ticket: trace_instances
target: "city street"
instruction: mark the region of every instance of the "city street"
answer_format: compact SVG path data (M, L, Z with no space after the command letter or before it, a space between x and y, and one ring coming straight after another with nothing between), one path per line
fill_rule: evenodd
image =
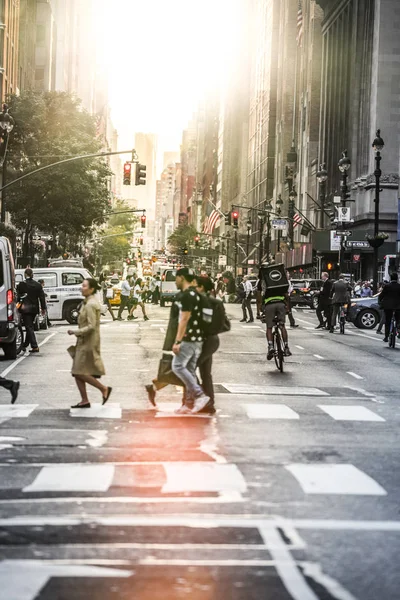
M115 322L105 319L101 326L103 355L108 376L103 380L114 388L109 403L102 408L100 395L90 389L91 409L70 411L69 406L79 401L66 349L71 343L66 322L40 333L41 354L2 362L2 375L21 380L20 398L12 408L6 391L2 392L0 411L0 580L3 600L181 600L394 600L399 597L400 573L398 566L400 542L398 454L396 441L400 419L397 372L400 364L400 349L390 350L378 335L348 326L345 335L317 330L315 313L308 309L293 312L300 327L289 332L293 356L286 361L283 375L266 358L265 328L258 322L242 325L239 305L226 305L232 321L232 331L221 335L221 346L215 358L216 416L175 417L172 410L180 404L180 390L170 386L158 395L158 412L149 406L144 386L155 376L170 308L149 307L150 321Z

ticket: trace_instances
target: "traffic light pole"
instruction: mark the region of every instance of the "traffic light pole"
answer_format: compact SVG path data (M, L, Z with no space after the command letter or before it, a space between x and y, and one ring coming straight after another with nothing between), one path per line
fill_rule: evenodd
M234 253L234 275L236 279L237 273L238 251L238 232L237 228L235 228L234 233L234 240L235 244Z

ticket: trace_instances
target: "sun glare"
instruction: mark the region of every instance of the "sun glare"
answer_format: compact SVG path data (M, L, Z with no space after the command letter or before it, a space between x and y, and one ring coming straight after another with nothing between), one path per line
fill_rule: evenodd
M135 0L105 0L103 13L98 14L99 37L104 40L104 31L107 35L107 45L102 51L109 75L112 118L120 137L120 147L131 144L135 131L153 131L178 146L182 130L207 89L217 90L223 78L223 73L228 69L238 23L238 0Z

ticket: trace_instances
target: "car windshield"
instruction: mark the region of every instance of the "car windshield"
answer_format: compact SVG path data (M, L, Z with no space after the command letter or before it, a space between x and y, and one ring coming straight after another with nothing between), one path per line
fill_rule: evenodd
M165 281L170 282L175 282L176 275L176 271L174 270L172 271L166 271L165 276Z
M310 287L310 282L305 280L291 280L292 286L297 289Z

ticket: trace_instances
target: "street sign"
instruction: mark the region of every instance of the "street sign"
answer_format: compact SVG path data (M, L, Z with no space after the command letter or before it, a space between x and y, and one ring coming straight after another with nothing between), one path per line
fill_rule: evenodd
M350 222L351 220L350 207L340 206L337 208L338 214L338 221L341 222Z
M332 230L330 232L330 250L333 251L339 251L341 248L341 244L340 237L336 235L336 231Z
M354 248L366 248L370 249L371 248L368 241L348 241L346 244L347 247Z
M227 264L227 259L226 255L219 255L219 257L218 262L219 266L226 266Z
M287 220L285 219L272 219L271 224L273 229L278 230L285 230L287 227Z
M360 262L361 258L361 255L359 254L353 254L353 262Z
M339 230L335 232L336 235L340 237L351 237L352 235L352 231L345 231Z

